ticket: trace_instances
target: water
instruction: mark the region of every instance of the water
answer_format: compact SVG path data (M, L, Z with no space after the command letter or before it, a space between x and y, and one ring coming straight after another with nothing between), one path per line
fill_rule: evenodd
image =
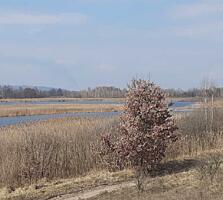
M56 119L70 117L111 117L116 116L120 114L120 112L93 112L91 113L72 113L58 114L42 115L24 116L6 117L0 117L0 127L1 127L18 124L33 122L46 120L51 119Z
M1 127L18 124L25 123L40 121L51 119L55 119L69 117L99 117L97 116L104 117L109 117L116 116L120 114L120 112L94 112L89 113L83 112L85 113L70 113L60 114L40 115L26 116L6 117L0 117L0 127ZM187 110L183 107L192 106L193 104L193 102L182 102L178 101L180 102L174 102L172 106L170 108L173 110L177 108L177 111L174 112L187 112ZM107 101L83 100L79 101L78 99L78 103L87 104L89 103L94 104L101 104L101 102L105 103L109 103L112 102L112 104L114 104L114 100L113 102L111 101ZM46 102L40 102L46 104L50 102L51 103L53 102L51 101L47 101L49 102L44 101ZM115 102L116 103L120 103L121 105L121 102ZM59 103L62 103L60 102L56 101ZM34 102L32 103L36 103L38 102Z
M193 102L179 101L173 102L173 105L171 107L175 108L179 108L184 107L191 106L195 103Z
M171 107L170 105L170 110L176 113L188 113L192 111L193 110L193 106L195 102L187 101L175 101Z
M77 100L51 100L33 101L0 101L0 105L16 105L27 104L40 105L57 104L123 104L123 102L119 101L107 100L101 99L103 100L84 99L82 99ZM181 107L190 106L194 103L193 102L187 101L175 101L171 107L176 107L174 108Z

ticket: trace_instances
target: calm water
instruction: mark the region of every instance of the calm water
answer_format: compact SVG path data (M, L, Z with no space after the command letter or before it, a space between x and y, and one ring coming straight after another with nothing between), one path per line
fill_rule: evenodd
M173 106L170 107L177 108L191 106L195 103L193 102L179 101L175 102L173 102Z
M89 117L99 117L97 116L105 117L109 117L116 116L120 114L120 112L95 112L93 113L70 113L60 114L42 115L26 116L6 117L0 117L0 127L1 127L18 124L23 123L27 123L31 122L40 121L51 119L55 119L69 117L82 117L80 116ZM181 109L180 109L176 112L186 112L184 109L184 107L193 105L193 102L174 102L174 103L171 107L172 110L174 110L174 108L183 108ZM89 102L93 104L95 103L98 104L102 102L100 101L87 101L83 100L85 101L78 101L78 103L82 102L82 104L86 103L87 105ZM103 103L108 103L112 102L113 105L115 103L111 101L103 101ZM43 103L47 104L46 102ZM52 101L49 102L52 103Z
M81 100L81 99L79 100L60 100L38 101L12 101L14 102L6 101L0 101L0 105L12 105L29 104L39 105L46 104L44 105L53 104L122 104L124 103L120 101L104 100L85 100L87 99ZM173 106L171 107L181 107L190 106L194 103L193 102L179 101L175 101L177 102L173 102Z
M109 117L116 116L120 114L120 112L94 112L90 113L72 113L60 114L42 115L25 116L7 117L0 117L0 127L1 127L18 124L25 123L40 121L51 119L56 119L68 117L105 117Z

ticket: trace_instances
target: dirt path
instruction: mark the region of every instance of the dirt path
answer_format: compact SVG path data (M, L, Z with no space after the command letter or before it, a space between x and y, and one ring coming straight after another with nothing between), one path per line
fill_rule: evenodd
M55 197L49 200L86 200L99 195L105 192L109 192L110 193L114 191L116 191L122 188L127 188L135 186L135 184L132 180L132 182L127 182L119 184L108 186L101 186L90 190L77 193Z

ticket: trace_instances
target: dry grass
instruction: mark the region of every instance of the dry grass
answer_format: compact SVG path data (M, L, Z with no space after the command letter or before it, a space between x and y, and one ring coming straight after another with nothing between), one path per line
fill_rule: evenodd
M81 191L95 191L99 185L105 188L103 192L90 199L93 200L164 200L179 200L177 199L188 200L192 199L199 200L218 200L222 199L223 195L222 186L223 188L223 168L221 167L216 174L212 182L207 175L203 180L202 177L204 173L200 168L207 165L202 163L205 161L212 161L214 155L218 155L219 151L212 151L212 153L206 152L198 156L185 159L178 159L174 161L163 163L161 168L159 169L159 173L147 178L146 181L144 191L139 193L135 186L130 185L126 185L126 181L134 181L134 174L131 170L111 173L105 171L97 172L92 172L86 176L74 179L65 179L48 182L44 179L35 184L21 188L17 188L13 193L6 188L0 189L0 199L5 200L43 200L58 196L65 194L73 194L73 197ZM122 183L118 189L110 191L106 188L110 185L119 184ZM221 152L221 156L223 156L222 151Z
M112 128L116 122L116 118L105 118L107 119L98 118L94 119L90 118L69 118L67 119L59 119L40 122L27 125L14 126L0 129L0 186L8 186L12 188L28 184L32 184L43 178L50 180L57 178L68 178L83 175L94 169L100 168L101 161L99 157L95 156L92 150L92 145L97 145L98 139L101 133L112 130Z
M47 114L60 114L64 113L87 112L102 112L121 111L123 106L115 104L117 102L124 102L124 98L34 98L32 99L1 99L0 102L19 102L22 104L14 105L0 105L0 117L19 116L44 115ZM102 104L63 104L63 102L70 101L85 101L83 100L92 101L97 101ZM54 101L61 102L61 104L31 104L31 102L43 102L46 101ZM191 101L191 99L183 98L179 98L177 99L173 99L171 100L186 101ZM183 108L186 110L195 109L193 108L200 106L197 104L191 107ZM111 101L115 103L113 104L103 104L103 101ZM167 101L171 101L170 99Z
M103 194L90 199L93 200L150 200L207 200L222 200L223 198L222 185L222 181L219 185L218 183L212 185L206 186L208 187L201 186L201 183L197 177L197 173L195 169L188 172L184 172L173 175L168 175L163 177L155 178L148 180L150 181L146 186L145 191L139 194L135 187L129 188L124 188L112 193L106 192Z
M113 118L106 119L98 118L94 119L84 118L70 118L68 119L52 120L19 126L14 126L0 129L0 175L1 185L3 188L0 192L0 199L14 200L17 199L47 199L53 196L88 189L99 185L116 183L132 177L132 172L127 172L127 175L116 173L115 179L113 174L100 175L100 171L103 170L101 163L101 158L95 155L92 151L91 145L98 145L97 141L100 133L114 130L117 124L117 119ZM222 190L223 184L223 173L222 164L219 168L217 163L221 163L223 156L222 147L223 141L223 110L215 110L214 121L211 130L208 125L208 132L205 131L206 126L202 109L191 114L181 115L176 118L180 131L183 135L180 140L168 149L166 160L160 166L147 180L144 192L139 194L136 187L124 188L111 193L106 192L92 199L103 200L141 200L152 199L156 200L167 199L175 200L180 199L186 200L193 199L223 199L223 194ZM80 177L87 175L86 178L73 179L70 177ZM93 170L93 175L88 175ZM15 188L23 186L22 188Z
M146 178L145 184L143 192L139 192L136 186L128 187L123 186L118 190L112 192L106 191L90 200L117 200L115 199L124 200L180 200L178 199L187 200L219 200L223 199L223 149L203 151L199 155L190 157L183 158L165 162L157 169L157 173L152 174L151 176Z
M53 101L63 102L70 101L86 101L84 100L91 101L100 101L98 102L103 101L101 102L106 101L111 101L118 102L116 101L120 102L124 101L124 98L65 98L62 97L58 98L32 98L16 99L0 99L0 102L34 102Z
M117 172L112 173L105 171L95 172L91 172L83 177L68 179L60 179L49 182L43 179L34 184L22 188L18 188L13 192L8 189L9 188L4 188L0 189L0 200L35 200L39 199L44 200L57 196L65 194L74 193L81 191L84 189L86 190L92 188L103 185L109 185L121 183L132 179L134 175L132 171L128 170Z
M219 99L214 102L215 107L220 108L222 108L223 106L223 99Z
M179 157L186 156L195 156L204 151L215 149L219 149L223 148L223 109L215 109L214 114L213 123L210 123L211 113L212 112L208 112L208 119L207 123L205 117L203 108L200 108L191 113L181 114L176 115L175 118L178 125L181 136L180 140L170 147L168 150L166 157L167 160L171 159L175 159Z
M119 111L123 108L122 107L121 105L105 104L50 104L44 105L23 104L19 105L0 105L0 117L17 116L27 116L34 115L55 114L68 113L83 112L104 112Z

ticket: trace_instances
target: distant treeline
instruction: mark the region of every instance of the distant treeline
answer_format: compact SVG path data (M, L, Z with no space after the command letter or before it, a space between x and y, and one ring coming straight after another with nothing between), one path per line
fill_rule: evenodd
M37 87L29 88L31 87L20 87L4 86L0 86L0 98L34 98L60 97L81 98L121 98L125 97L127 90L114 87L108 87L106 86L93 88L89 88L85 90L75 91L66 90L62 89L50 89L44 90ZM204 96L204 90L195 88L195 89L184 90L178 89L166 89L166 91L169 95L171 97L200 97ZM206 89L206 94L210 93L212 94L216 97L223 97L223 88L213 88L207 91Z
M201 89L197 88L187 90L177 89L166 89L166 91L169 95L171 97L196 97L211 96L213 95L215 97L223 97L223 88L215 87L214 87L206 89L202 88Z
M66 90L62 89L53 89L43 90L36 87L31 88L27 87L28 88L20 87L4 86L0 86L0 98L39 98L56 97L60 97L81 98L121 98L125 96L126 90L127 89L121 89L113 87L97 87L93 89L89 88L87 90L73 91Z

